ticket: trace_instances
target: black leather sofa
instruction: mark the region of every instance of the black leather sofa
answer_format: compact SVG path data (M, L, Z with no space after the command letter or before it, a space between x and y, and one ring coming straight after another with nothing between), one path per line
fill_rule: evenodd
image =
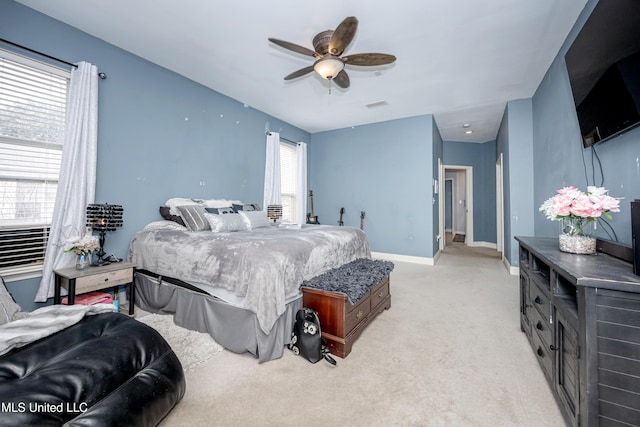
M185 388L184 372L180 362L167 342L152 328L122 314L108 313L84 317L80 322L55 334L0 356L0 426L156 426L184 396Z

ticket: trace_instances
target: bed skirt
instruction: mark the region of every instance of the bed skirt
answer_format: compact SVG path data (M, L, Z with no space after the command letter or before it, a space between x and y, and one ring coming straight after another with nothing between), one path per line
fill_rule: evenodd
M257 357L260 363L282 357L285 346L289 344L296 313L302 306L302 296L286 304L286 310L278 319L268 335L264 333L260 327L256 314L248 310L231 305L220 299L194 289L189 289L172 282L170 278L159 278L136 271L135 281L136 285L136 305L146 311L159 314L172 314L176 325L192 330L209 334L218 343L228 350L237 353L248 352Z

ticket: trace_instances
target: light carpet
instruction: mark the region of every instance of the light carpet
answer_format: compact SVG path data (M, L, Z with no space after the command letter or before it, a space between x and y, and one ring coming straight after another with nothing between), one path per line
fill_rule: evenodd
M223 347L212 339L210 335L186 329L176 325L173 321L173 316L169 315L146 314L135 319L150 326L160 333L169 344L180 361L185 371L190 371L200 364L208 360L223 350Z
M564 422L535 356L519 324L519 279L509 275L495 251L488 249L468 248L465 244L455 243L447 247L435 267L397 262L391 276L391 308L380 315L366 328L346 359L339 359L336 368L323 361L312 364L287 350L281 359L260 364L252 356L234 354L226 350L186 373L187 390L185 396L163 422L161 427L186 426L386 426L563 426Z

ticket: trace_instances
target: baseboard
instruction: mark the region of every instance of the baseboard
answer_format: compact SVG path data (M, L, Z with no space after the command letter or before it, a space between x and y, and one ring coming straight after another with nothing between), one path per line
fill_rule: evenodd
M378 259L382 259L390 261L405 262L431 266L435 265L435 260L432 258L413 256L394 254L376 252L372 252L372 257ZM439 258L439 253L437 255Z
M430 265L435 265L438 261L442 253L443 252L439 249L435 256L434 256L433 260L433 264Z
M505 266L510 275L519 276L519 267L511 266L508 259L505 257L503 257L503 263Z
M480 241L476 241L468 243L468 246L475 247L480 247L492 249L496 249L497 251L497 244L495 243Z

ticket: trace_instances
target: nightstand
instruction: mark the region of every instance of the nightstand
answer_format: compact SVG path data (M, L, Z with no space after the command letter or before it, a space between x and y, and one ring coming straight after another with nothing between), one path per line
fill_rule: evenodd
M135 289L134 277L135 271L135 264L126 262L120 262L107 265L94 267L89 267L83 270L79 270L74 267L54 270L55 276L54 304L61 304L61 287L65 287L68 292L68 305L74 305L75 295L115 287L126 284L129 286L129 315L134 315Z

